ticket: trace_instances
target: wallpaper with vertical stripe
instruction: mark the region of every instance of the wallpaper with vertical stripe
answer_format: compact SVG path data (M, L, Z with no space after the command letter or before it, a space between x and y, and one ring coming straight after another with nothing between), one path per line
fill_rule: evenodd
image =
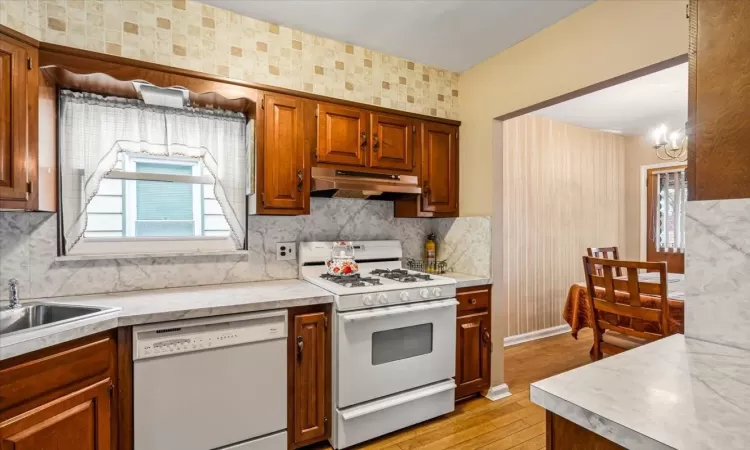
M503 122L503 293L507 308L506 336L513 336L564 324L562 313L568 291L572 284L583 280L582 257L588 247L621 246L625 241L625 140L622 136L583 128L531 115L527 115Z

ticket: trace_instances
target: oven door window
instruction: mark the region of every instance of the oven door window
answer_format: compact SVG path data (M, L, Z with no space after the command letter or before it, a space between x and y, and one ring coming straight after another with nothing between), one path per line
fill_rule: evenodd
M372 365L375 366L431 353L433 350L433 323L427 323L375 332L372 335Z

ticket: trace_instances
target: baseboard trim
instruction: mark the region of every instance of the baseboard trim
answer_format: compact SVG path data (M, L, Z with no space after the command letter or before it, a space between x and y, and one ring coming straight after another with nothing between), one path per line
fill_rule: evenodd
M493 386L489 389L487 394L485 397L492 401L495 401L511 396L508 385L504 383L499 385Z
M506 337L504 340L504 347L515 345L539 339L561 334L571 331L571 327L568 324L558 326L530 332L513 336Z

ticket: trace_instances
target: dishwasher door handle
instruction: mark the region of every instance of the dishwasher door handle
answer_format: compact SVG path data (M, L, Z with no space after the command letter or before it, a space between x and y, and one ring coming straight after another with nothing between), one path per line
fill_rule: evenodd
M298 335L297 340L297 347L298 351L297 352L297 356L298 360L302 360L304 345L303 337Z

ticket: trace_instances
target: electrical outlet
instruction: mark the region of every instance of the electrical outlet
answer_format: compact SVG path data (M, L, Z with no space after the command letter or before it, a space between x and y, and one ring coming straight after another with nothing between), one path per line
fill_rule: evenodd
M296 260L296 243L276 243L276 257L278 261Z

